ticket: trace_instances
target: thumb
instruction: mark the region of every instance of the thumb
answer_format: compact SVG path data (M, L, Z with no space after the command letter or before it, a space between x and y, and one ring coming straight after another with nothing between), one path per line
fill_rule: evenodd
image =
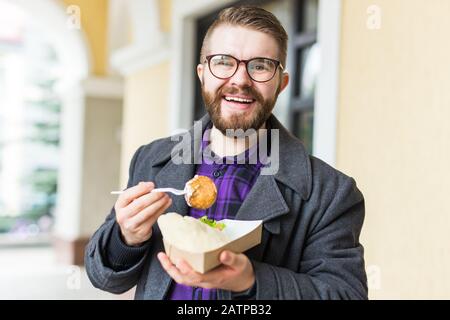
M230 251L226 250L222 252L220 256L220 261L224 264L230 266L235 266L239 263L239 259L238 255Z

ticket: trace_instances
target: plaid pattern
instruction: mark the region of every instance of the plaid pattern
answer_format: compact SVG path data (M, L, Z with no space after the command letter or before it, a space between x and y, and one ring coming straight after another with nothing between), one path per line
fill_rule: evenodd
M228 219L234 219L239 209L255 182L260 173L261 163L258 158L255 165L248 159L253 159L257 150L257 144L243 153L235 156L221 159L209 151L210 156L203 156L202 164L197 165L196 174L207 176L214 181L218 191L216 202L213 206L205 210L190 208L189 215L198 219L206 214L209 218L217 220ZM168 295L169 300L217 300L216 289L211 289L195 288L179 284L173 283ZM205 150L209 144L209 134L212 122L206 128L203 134L202 145L202 150ZM221 160L221 163L216 160Z

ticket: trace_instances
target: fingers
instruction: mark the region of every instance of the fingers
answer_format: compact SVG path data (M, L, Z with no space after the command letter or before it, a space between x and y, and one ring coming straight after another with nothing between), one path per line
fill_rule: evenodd
M137 185L126 190L120 195L115 205L116 215L116 220L120 227L123 238L127 244L135 245L140 244L150 238L152 231L152 227L156 220L172 203L170 197L164 193L159 192L151 193L155 186L153 182L142 182Z
M220 260L223 264L233 268L237 268L243 264L244 263L245 263L244 259L245 259L243 255L234 253L228 250L224 250L220 255Z
M160 261L162 266L172 279L174 279L177 283L185 285L206 288L208 289L213 288L220 288L228 290L241 291L240 289L244 287L248 288L247 282L251 283L243 278L241 280L242 274L227 266L221 266L202 274L195 271L185 260L181 259L174 264L173 264L165 253L161 252L156 255ZM234 261L238 262L242 258L237 256Z
M172 199L166 194L158 200L154 202L135 215L130 219L132 224L136 225L138 228L142 224L146 222L153 224L158 218L172 203Z
M199 273L192 269L192 268L185 260L181 259L178 261L176 265L171 262L167 255L162 252L160 252L157 256L166 272L178 283L190 286L200 286L205 287L210 285L203 282L203 275Z
M120 209L125 207L127 206L134 200L145 194L149 193L150 191L154 189L154 183L152 182L140 182L138 185L131 187L127 189L120 195L119 196L116 202L116 209Z
M192 268L185 260L181 260L177 262L176 266L182 275L190 280L191 283L199 283L202 279L202 274L199 273L192 269Z
M124 209L125 214L129 217L131 217L139 213L151 205L159 201L164 199L168 200L168 196L164 193L160 192L154 192L146 194L145 194L136 199L125 208Z
M184 284L183 277L176 267L171 262L167 256L167 255L162 252L159 252L157 256L160 261L162 266L165 270L170 276L173 279L178 283L180 284Z

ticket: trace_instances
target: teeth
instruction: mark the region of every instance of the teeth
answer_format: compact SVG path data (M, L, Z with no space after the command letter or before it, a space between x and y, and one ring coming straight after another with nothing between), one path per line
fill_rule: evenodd
M224 98L228 101L233 101L243 103L251 103L253 100L244 99L235 97L229 97L227 96Z

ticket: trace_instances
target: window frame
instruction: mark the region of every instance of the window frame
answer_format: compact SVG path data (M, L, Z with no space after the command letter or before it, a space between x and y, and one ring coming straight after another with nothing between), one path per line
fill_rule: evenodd
M318 23L316 30L306 31L302 29L305 5L308 2L304 0L298 0L294 2L293 19L293 27L291 31L290 38L289 49L292 53L290 57L289 65L292 66L290 75L293 87L291 91L288 113L288 126L290 131L301 140L310 153L312 153L314 149L314 124L313 124L311 141L304 141L304 140L300 133L302 129L299 122L302 115L312 112L314 119L315 100L314 96L307 99L302 98L301 85L302 77L303 73L302 66L300 59L303 51L311 47L318 42Z

